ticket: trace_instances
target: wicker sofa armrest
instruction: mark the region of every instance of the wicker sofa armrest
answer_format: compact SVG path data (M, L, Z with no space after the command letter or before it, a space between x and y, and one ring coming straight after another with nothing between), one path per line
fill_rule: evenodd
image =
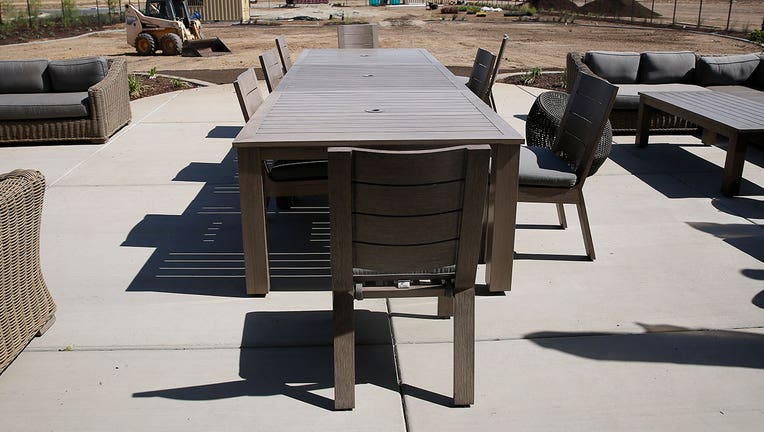
M124 59L109 60L109 70L105 78L88 89L91 107L91 116L95 123L99 136L107 138L116 130L130 121L131 117L129 90L127 75L127 65Z
M597 76L583 61L584 54L579 52L568 52L566 59L566 87L569 91L572 87L576 77L579 72L583 72L595 76Z

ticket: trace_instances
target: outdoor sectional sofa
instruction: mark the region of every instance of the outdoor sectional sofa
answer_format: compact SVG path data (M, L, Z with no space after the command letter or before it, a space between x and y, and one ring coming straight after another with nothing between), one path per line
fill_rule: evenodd
M567 81L569 89L577 74L583 72L601 77L618 87L618 93L610 117L613 133L632 134L636 132L639 101L639 92L652 91L718 91L732 93L738 96L764 102L764 54L754 54L715 56L701 56L689 51L681 52L624 52L591 51L584 53L572 52L567 55ZM684 120L656 110L651 120L651 130L655 132L680 132L693 131L698 128Z
M102 56L64 60L12 60L0 61L0 144L9 144L31 142L88 142L103 143L115 132L131 120L126 61L122 59L108 60Z

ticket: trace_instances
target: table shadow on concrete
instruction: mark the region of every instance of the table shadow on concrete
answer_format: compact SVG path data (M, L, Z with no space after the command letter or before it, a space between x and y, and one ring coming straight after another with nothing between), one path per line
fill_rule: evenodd
M238 374L241 380L164 389L142 391L133 393L133 397L140 398L155 397L188 401L201 401L243 397L261 397L284 395L298 401L329 410L333 410L334 400L314 392L320 390L333 388L333 364L331 311L297 311L293 312L251 312L246 315L241 345ZM397 393L401 391L398 384L396 363L387 313L356 309L355 313L356 331L356 385L371 384ZM450 398L412 386L407 386L407 390L417 397L436 403L450 402Z
M564 332L548 331L531 333L524 336L539 346L590 359L607 361L665 363L764 369L764 335L742 331L693 329L668 325L654 325L637 323L647 331L642 334L630 334L587 332Z
M121 246L125 247L151 247L154 251L130 284L126 291L145 291L235 297L245 297L244 259L242 250L241 217L235 151L231 150L220 163L192 163L177 174L173 181L204 183L201 189L180 215L148 214L131 229ZM323 197L299 197L294 207L285 211L278 211L274 200L270 200L267 214L271 283L271 291L313 291L330 289L330 277L328 243L328 209Z

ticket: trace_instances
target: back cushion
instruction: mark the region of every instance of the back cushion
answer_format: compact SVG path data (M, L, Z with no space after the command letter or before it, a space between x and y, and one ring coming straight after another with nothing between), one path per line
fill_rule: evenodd
M101 81L106 75L108 71L108 65L104 56L83 58L67 60L59 60L51 61L48 66L48 73L53 91L58 92L80 92L87 91L89 87Z
M760 59L758 55L754 54L747 54L743 55L715 56L705 56L700 58L696 66L696 76L698 84L703 86L720 85L740 85L747 81L752 75L759 65Z
M584 63L598 76L614 84L631 84L636 83L637 79L640 59L640 54L635 52L618 52L596 51L588 51L584 57Z
M39 93L47 90L45 85L44 72L48 64L48 60L9 60L7 61L0 61L0 93Z
M760 60L759 65L752 75L750 83L752 86L764 91L764 54L759 54Z
M696 59L695 53L689 51L682 52L646 52L641 54L638 79L639 83L648 84L688 83L693 81Z

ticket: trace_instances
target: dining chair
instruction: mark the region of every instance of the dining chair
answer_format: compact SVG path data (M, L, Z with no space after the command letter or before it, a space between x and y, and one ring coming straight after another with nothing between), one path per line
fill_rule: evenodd
M521 147L520 157L518 202L549 202L557 204L558 216L562 229L567 226L563 204L576 204L587 255L591 260L595 260L595 252L584 199L583 190L584 183L590 172L596 148L599 143L615 99L617 88L606 81L590 75L582 73L576 78L561 121L551 148L527 146Z
M292 63L289 49L284 35L281 35L275 38L275 42L276 46L282 66L283 74L286 74L291 67Z
M338 48L379 48L378 35L378 28L376 24L355 24L353 25L341 25L337 26L338 40Z
M272 48L258 55L261 66L269 92L273 92L280 82L284 75L284 71L276 48Z
M496 61L496 56L489 51L482 48L478 48L473 65L470 76L466 84L467 87L482 100L486 100L487 99L486 95L488 90L494 65Z
M432 150L392 151L338 147L329 149L329 170L330 242L333 300L335 409L353 409L355 402L354 317L354 300L367 298L416 297L447 297L453 302L454 336L453 403L458 406L474 404L474 289L489 168L490 145L473 145Z
M499 66L505 50L506 44L508 40L508 35L504 33L502 40L498 53L493 66L484 101L486 101L496 113L497 109L494 97L492 91L493 84L494 84L499 70Z
M327 191L327 160L277 160L265 162L266 175L263 182L265 197L276 197L277 207L283 209L291 207L293 196L308 195L325 195ZM248 121L264 101L263 97L258 87L258 83L254 69L250 68L237 77L233 83L244 119Z

